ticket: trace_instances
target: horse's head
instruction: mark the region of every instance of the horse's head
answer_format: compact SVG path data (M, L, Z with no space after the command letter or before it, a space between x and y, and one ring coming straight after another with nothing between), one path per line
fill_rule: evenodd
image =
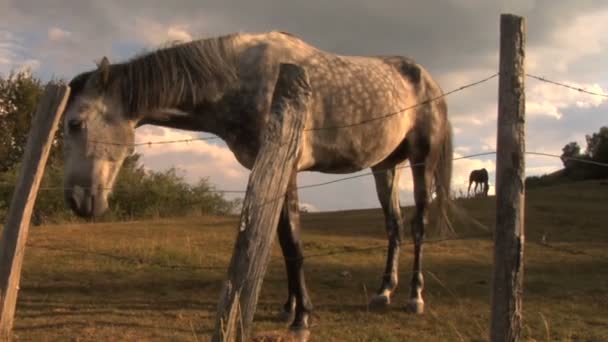
M110 64L105 56L96 70L77 75L70 83L72 92L65 112L63 125L64 133L64 174L65 199L72 210L79 216L89 218L101 215L108 207L108 196L123 162L133 149L135 121L128 118L122 104L118 89L110 77Z

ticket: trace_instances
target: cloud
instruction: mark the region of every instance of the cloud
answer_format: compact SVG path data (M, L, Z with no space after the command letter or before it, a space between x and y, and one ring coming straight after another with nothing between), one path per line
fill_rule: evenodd
M66 39L71 38L69 37L73 34L70 32L57 27L53 27L49 28L48 33L47 35L49 40L53 42L59 42Z
M534 83L528 85L526 108L526 113L530 115L547 115L559 119L563 117L565 109L574 107L581 108L587 108L598 107L608 99L600 96L593 96L555 85L532 80ZM598 83L588 84L583 84L567 81L560 82L573 87L584 89L597 93L608 93Z
M14 72L18 73L23 72L30 72L35 71L41 67L41 60L34 58L28 58L22 41L16 36L10 32L6 31L0 30L0 74Z
M534 45L530 47L527 59L527 64L530 71L534 72L561 73L568 72L571 65L578 62L583 58L587 56L600 54L605 48L608 42L605 33L608 29L608 9L601 10L583 14L575 17L561 25L556 25L542 45Z
M176 25L174 24L170 25L142 17L135 18L132 30L134 37L146 46L155 47L165 43L177 41L184 42L192 41L192 36L188 31L186 25Z
M15 54L14 50L17 45L13 36L11 32L5 31L0 31L0 66L5 65L11 65L15 58Z
M19 64L16 69L16 72L32 72L40 68L41 64L41 61L36 59L26 59Z
M8 31L0 30L0 71L10 71L10 69L14 68L17 63L18 65L18 56L19 52L22 48L20 43L16 37L12 33Z
M176 41L187 42L192 40L192 38L191 34L187 31L185 27L175 26L170 26L167 31L167 36L168 40L172 41Z
M142 161L146 167L155 170L166 170L170 168L175 168L181 171L187 181L194 183L202 178L206 178L220 190L234 190L238 191L245 190L250 172L239 164L230 150L226 147L210 143L206 141L195 141L187 143L180 143L138 146L136 152L142 154ZM158 127L146 126L136 130L136 142L150 142L192 139L201 136L196 133ZM244 197L240 195L236 197Z

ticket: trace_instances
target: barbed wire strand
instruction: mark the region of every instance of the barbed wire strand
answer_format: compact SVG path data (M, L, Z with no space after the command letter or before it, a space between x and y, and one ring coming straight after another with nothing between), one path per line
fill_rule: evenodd
M361 248L355 248L347 250L342 249L338 251L332 251L308 255L306 258L324 257L338 254L355 253L387 248L386 245L375 245ZM341 178L336 180L305 185L297 188L297 190L323 186L375 174L389 171L389 168L384 170L377 170L359 175ZM483 234L470 236L450 238L443 238L425 241L425 243L431 244L446 241L450 241L491 237L493 233L487 226L477 222L477 225L483 225L485 231ZM294 189L288 189L285 194L280 195L262 203L257 203L249 208L254 209L262 207L283 199L286 194ZM453 158L453 161L468 159L476 157L492 155L496 154L495 150ZM578 158L568 158L575 161L608 167L608 163L601 163ZM562 158L558 155L540 152L525 152L526 154L557 158ZM424 165L423 163L403 165L396 167L400 169ZM558 247L538 242L539 245L556 250L562 250ZM402 242L398 245L403 246L412 244L412 242ZM174 268L182 266L166 265L163 267L170 267ZM200 202L193 201L187 205L193 205ZM199 268L217 268L217 265L212 267L196 267ZM246 191L229 191L232 192L244 193ZM564 252L572 253L572 251L564 249ZM226 190L218 190L226 194Z
M142 260L125 257L116 257L108 253L99 252L95 252L96 255L110 257L115 259L138 264L147 264L160 267L175 269L178 268L215 270L222 269L225 267L216 265L210 266L194 265L166 264L154 262L147 262ZM346 246L336 250L306 255L302 259L310 259L319 258L337 255L368 252L378 250L386 250L387 244L376 244L374 245L354 248ZM477 234L468 236L452 237L448 237L425 240L424 244L432 244L451 241L459 241L475 239L483 239L493 237L493 231L484 224L485 230L482 234ZM347 177L332 181L306 185L297 189L308 188L321 186L348 180L355 178L372 175L376 172L385 172L389 170L377 170L377 171L351 177ZM593 256L586 253L556 246L541 242L531 241L536 244L557 251L573 254L583 254ZM470 158L495 154L495 151L479 153L455 158L452 160L460 160ZM281 195L268 201L252 206L252 208L267 205L279 199L283 199L285 195ZM541 152L526 152L526 154L560 158L560 156ZM61 249L50 246L38 245L33 245L34 248L53 249ZM398 244L401 247L413 245L413 241L405 241ZM67 250L65 251L84 254L91 251L75 250ZM274 262L286 259L283 257L274 257L269 261ZM398 168L407 168L424 163L409 165L403 165ZM582 162L591 162L587 160L572 158ZM596 163L602 166L608 166L606 163ZM288 189L288 192L292 189Z
M428 104L453 94L486 82L498 76L500 74L496 73L474 82L466 84L435 97L426 100L416 104L391 113L353 123L340 126L315 127L304 129L304 132L312 131L331 130L337 130L367 124L374 121L383 120L397 115L402 113ZM130 144L116 142L100 141L93 140L89 143L117 146L127 146L131 147L178 143L186 143L196 141L216 140L221 138L213 136L214 137L207 137L186 139L159 141L141 142Z
M550 79L544 77L526 73L526 76L543 82L555 85L573 90L583 93L591 95L603 97L608 98L608 94L600 93L587 90L583 88L570 85L560 82L554 81Z
M548 157L553 157L568 160L574 161L582 163L601 166L606 167L608 167L608 163L599 162L591 160L580 158L574 157L560 156L558 155L541 152L525 152L526 154L531 155L543 156Z
M357 175L344 177L329 181L309 184L299 186L294 189L288 189L288 191L307 189L319 187L341 182L364 177L376 174L381 174L392 170L392 168L385 169L381 169ZM456 161L465 159L469 159L482 156L493 155L497 153L494 150L489 152L484 152L453 158L452 161ZM248 192L245 190L219 190L211 189L206 192L209 193L216 193L225 194L229 193L234 194L242 194ZM71 190L70 188L58 187L41 187L38 191L56 191ZM398 165L395 169L405 169L417 166L423 166L425 163L417 163L413 164ZM95 189L109 191L114 190L114 192L127 192L127 190L107 188L100 189L99 187ZM0 184L0 186L13 187L15 186L11 184ZM90 189L82 188L85 190L91 190Z
M141 142L130 144L126 144L122 143L101 141L94 140L88 141L91 143L96 144L116 146L127 146L132 147L147 146L168 144L183 143L188 143L198 141L204 141L217 140L221 138L219 137L212 136L208 137L193 138L183 139L169 140L157 141Z
M470 237L448 238L444 238L436 240L430 240L424 242L426 243L432 243L445 241L460 240L470 238L476 238L489 237L493 234L491 229L475 219L475 225L483 228L484 232L483 234ZM383 245L377 245L346 251L333 251L310 255L306 258L309 258L329 256L337 254L361 252L384 248L387 247ZM306 185L298 188L297 189L318 187L326 185L371 175L377 173L387 172L389 169L384 170L377 170L365 174L347 177L332 181ZM274 203L275 201L283 200L286 194L293 190L288 188L284 194L275 197L261 203L257 203L249 207L250 210L255 210ZM468 159L476 157L492 155L496 153L494 150L490 152L484 152L453 158L453 161ZM526 152L526 154L536 155L559 158L560 156L546 153L536 152ZM423 165L425 163L417 163L419 164L404 165L397 167L400 169ZM543 244L539 242L539 244L551 249L560 249L557 247ZM194 205L203 202L199 201L192 201L186 205ZM411 242L404 242L399 245L404 245L411 244ZM198 267L201 268L217 268L217 266L211 267ZM581 158L580 162L590 162ZM603 166L608 166L608 164L600 163ZM180 266L170 266L175 268Z
M339 129L353 127L366 124L372 122L385 119L422 106L448 96L454 93L479 85L499 76L499 72L479 80L459 87L432 98L400 110L377 117L350 124L339 126L331 126L305 129L304 131L315 131ZM152 141L129 144L101 141L90 141L91 143L118 146L131 146L133 147L158 145L178 143L186 143L198 141L208 141L221 139L220 137L213 136L209 137L194 138L158 141ZM591 95L604 97L608 98L608 94L600 93L587 90L583 88L570 85L532 74L527 73L526 76L537 80L543 82L555 85Z
M316 128L314 127L303 130L306 131L335 130L339 129L348 128L361 125L367 124L374 121L383 120L402 113L428 104L448 96L454 93L459 92L468 88L476 86L486 82L498 76L500 74L496 73L480 80L459 87L435 97L426 100L411 106L402 109L397 111L386 114L381 116L368 119L360 121L355 123L337 126L320 127Z
M412 109L422 106L466 89L486 82L498 76L500 73L496 73L479 80L459 87L435 97L416 104L406 108L377 117L350 124L339 126L331 126L305 129L304 131L314 131L340 129L363 125L374 121L386 119ZM208 141L221 139L220 137L214 136L208 136L206 137L168 140L140 142L129 144L114 142L90 140L90 143L117 146L128 146L133 147L159 145L179 143L187 143L199 141ZM594 92L578 87L559 82L540 76L527 73L526 76L540 81L567 88L573 90L592 95L604 97L608 98L608 94Z
M387 172L393 169L389 168L385 169L376 170L357 175L344 177L328 181L303 185L295 188L295 190L301 190L319 187L350 180ZM565 159L604 167L608 167L608 163L604 163L575 157L563 157L559 155L541 152L528 151L524 154L556 158L560 159L564 158ZM495 155L497 151L487 151L489 152L484 152L467 155L459 157L453 158L452 161L456 161L466 159L470 159L483 156ZM206 193L231 194L243 194L247 192L246 190L219 190L211 189L206 191ZM41 187L38 191L61 191L66 190L69 188L59 187ZM405 169L417 166L421 166L425 163L419 163L415 164L407 164L394 167L397 169ZM13 188L14 184L0 184L0 187ZM114 192L127 192L127 190L115 189ZM104 188L103 190L109 191L114 189ZM294 190L294 189L287 189L290 191Z

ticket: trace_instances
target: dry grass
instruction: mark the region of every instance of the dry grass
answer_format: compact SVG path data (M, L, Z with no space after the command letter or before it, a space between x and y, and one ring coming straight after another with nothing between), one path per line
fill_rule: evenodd
M107 224L33 227L29 239L15 326L16 341L111 341L120 340L207 341L213 328L216 305L232 248L237 218L206 217L202 218ZM305 254L311 256L306 262L307 279L316 311L311 341L401 341L411 339L434 341L486 340L489 326L492 244L487 237L427 244L425 250L426 314L413 317L404 311L411 264L411 245L405 245L401 258L401 285L390 312L367 312L367 298L378 285L384 262L384 248L358 251L365 247L386 245L382 216L378 210L355 211L303 215ZM599 341L608 339L608 210L608 188L596 181L530 191L527 200L527 242L525 254L524 332L526 340L547 341ZM254 327L257 332L282 330L285 326L274 319L286 293L284 271L278 247L275 243L271 264L265 280ZM461 202L472 216L489 226L493 226L493 202L492 198ZM477 236L482 232L470 224L461 224L456 227L462 236ZM540 244L543 234L548 245Z

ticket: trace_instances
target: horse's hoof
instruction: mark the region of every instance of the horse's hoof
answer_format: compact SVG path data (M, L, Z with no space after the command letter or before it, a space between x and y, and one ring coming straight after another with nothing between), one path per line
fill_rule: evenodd
M375 294L369 303L369 308L372 310L383 310L387 309L390 305L390 297L386 295L382 294Z
M294 313L293 311L281 310L278 315L277 317L279 321L284 322L291 322L294 318Z
M289 332L289 337L290 335L291 340L288 341L299 342L306 342L309 340L310 334L310 330L307 328L291 328Z
M406 311L410 313L417 314L422 314L424 311L424 301L421 299L410 299L406 305Z

